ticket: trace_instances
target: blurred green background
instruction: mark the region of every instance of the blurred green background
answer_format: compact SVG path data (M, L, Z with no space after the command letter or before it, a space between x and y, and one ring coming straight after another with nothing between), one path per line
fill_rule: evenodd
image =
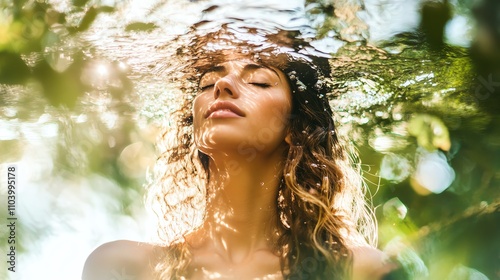
M402 273L411 279L500 279L500 2L496 0L414 1L379 0L349 1L308 1L240 3L238 7L276 9L292 17L298 15L313 28L322 47L332 53L334 89L330 97L341 131L357 148L379 222L379 247L397 256L405 269ZM115 239L147 240L155 231L150 214L143 210L143 187L148 169L153 166L156 157L154 145L160 126L168 122L169 112L174 111L180 92L165 74L165 63L176 49L170 41L208 13L222 14L228 1L85 1L12 1L0 0L0 161L3 169L11 162L19 166L18 227L19 271L14 274L0 266L1 279L78 279L85 257L100 243ZM1 218L6 221L6 184L1 180ZM2 252L6 252L8 232L2 227L0 241Z

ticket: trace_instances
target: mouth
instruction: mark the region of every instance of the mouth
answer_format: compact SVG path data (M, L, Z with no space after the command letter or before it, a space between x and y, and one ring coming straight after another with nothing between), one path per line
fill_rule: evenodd
M239 107L232 103L227 101L220 101L212 104L207 111L205 115L205 118L229 118L244 117L245 115L241 109Z

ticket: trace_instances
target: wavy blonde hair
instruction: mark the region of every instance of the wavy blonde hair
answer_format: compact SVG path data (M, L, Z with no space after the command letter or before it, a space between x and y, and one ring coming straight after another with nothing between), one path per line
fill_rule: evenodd
M167 127L159 143L161 152L153 178L148 187L148 200L159 217L158 231L161 242L168 245L164 257L156 267L157 277L161 279L184 279L191 258L182 237L202 224L206 207L207 186L209 176L208 157L196 149L193 142L192 114L191 105L197 89L193 86L205 67L226 61L228 56L254 59L258 63L278 68L286 74L292 93L292 112L289 119L289 132L291 144L283 158L284 164L277 199L278 227L281 233L273 249L280 257L281 269L284 279L348 279L351 271L352 258L350 248L355 246L374 245L376 224L365 197L365 187L360 172L359 163L355 162L352 151L348 152L347 141L339 141L329 101L331 90L323 73L330 73L328 58L324 57L299 55L296 34L289 32L274 34L268 38L273 44L248 49L248 42L240 46L225 30L196 37L183 51L195 58L184 73L192 83L182 89L187 95L183 104L173 115L174 125ZM229 39L236 48L209 50L203 47L220 38ZM301 48L308 45L301 42Z

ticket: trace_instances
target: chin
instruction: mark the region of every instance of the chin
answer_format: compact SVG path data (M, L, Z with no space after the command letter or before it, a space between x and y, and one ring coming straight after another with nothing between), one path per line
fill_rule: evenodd
M245 137L236 131L222 131L218 129L218 131L206 132L202 135L195 137L195 143L198 149L205 154L210 155L216 152L232 151L237 150L239 145L242 143L248 142Z

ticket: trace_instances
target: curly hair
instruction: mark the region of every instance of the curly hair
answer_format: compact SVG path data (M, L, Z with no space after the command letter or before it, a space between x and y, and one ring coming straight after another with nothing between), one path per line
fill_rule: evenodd
M190 256L182 236L202 225L206 206L207 186L210 176L208 166L208 156L197 150L193 142L192 130L193 118L191 107L196 90L193 86L207 67L232 59L249 58L259 63L280 69L287 77L291 89L292 111L289 120L289 135L291 144L283 157L284 164L277 198L278 227L282 232L273 249L280 256L281 270L285 279L349 279L352 263L350 247L375 244L375 221L365 199L365 189L359 167L355 162L354 153L347 150L347 141L340 141L337 134L329 101L332 95L327 76L330 72L328 57L324 55L309 55L304 51L311 48L307 42L296 38L297 33L288 31L271 32L265 35L267 43L252 43L247 39L241 41L229 27L225 26L217 31L195 36L185 48L179 50L177 54L189 54L193 59L186 64L182 74L191 84L182 89L186 96L184 103L174 114L176 124L166 128L161 140L162 148L153 179L149 184L148 197L159 218L159 236L167 247L164 258L157 265L157 276L162 279L184 279ZM263 35L262 31L248 29L247 33Z

